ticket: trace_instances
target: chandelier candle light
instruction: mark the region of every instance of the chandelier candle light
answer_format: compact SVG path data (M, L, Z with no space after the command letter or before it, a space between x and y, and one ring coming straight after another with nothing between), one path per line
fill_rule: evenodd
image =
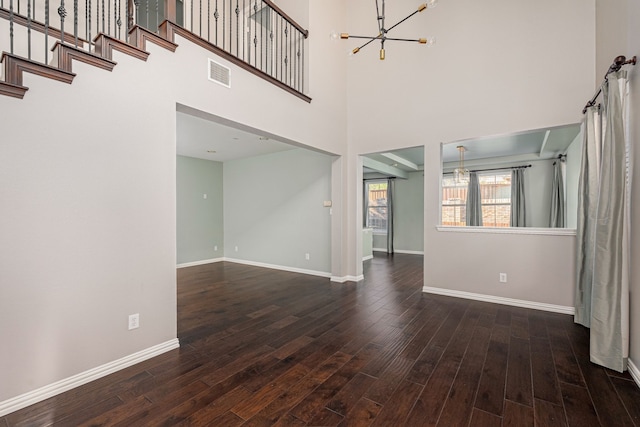
M430 0L426 3L421 4L416 10L403 19L388 28L385 27L385 0L376 0L376 4L378 27L379 32L377 36L361 36L351 35L347 33L342 33L338 34L334 32L331 35L332 39L337 39L338 35L342 39L356 38L357 39L365 39L369 40L362 45L353 49L350 54L355 54L375 40L380 40L381 44L380 55L380 60L385 60L385 50L384 46L386 41L400 41L415 42L432 46L435 42L435 37L412 39L387 37L387 33L410 18L418 13L422 12L428 8L432 8L436 6L438 0Z

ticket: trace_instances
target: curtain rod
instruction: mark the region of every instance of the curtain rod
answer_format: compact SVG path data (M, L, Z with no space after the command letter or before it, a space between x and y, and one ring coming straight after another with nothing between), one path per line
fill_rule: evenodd
M521 169L525 169L533 166L530 164L526 165L509 167L495 168L486 169L470 170L470 172L480 172L489 171L506 170ZM443 175L449 174L453 174L455 172L444 172Z
M582 114L585 114L588 108L594 105L597 98L602 92L602 87L606 81L608 74L619 71L622 67L622 66L630 64L632 65L636 65L636 56L633 56L630 60L626 60L626 57L621 55L615 58L613 64L609 68L604 77L604 80L595 94L590 101L588 101L582 111Z

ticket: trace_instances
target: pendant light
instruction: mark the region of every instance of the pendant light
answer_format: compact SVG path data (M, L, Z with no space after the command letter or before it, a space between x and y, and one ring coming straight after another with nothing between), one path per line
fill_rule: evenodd
M464 153L467 149L461 145L456 147L459 152L459 163L458 167L454 171L454 181L457 183L469 183L469 170L464 167Z
M360 50L376 40L380 40L381 44L379 59L385 60L385 41L396 41L415 42L429 46L435 44L435 37L410 39L406 38L392 38L387 36L387 33L410 18L428 8L432 8L436 6L438 0L429 0L425 3L419 5L417 9L404 18L389 27L386 27L385 18L385 0L376 0L376 6L378 26L378 34L374 36L363 36L351 35L347 33L341 33L339 34L335 31L331 33L331 38L335 40L339 38L346 39L352 38L369 40L360 46L355 48L351 51L351 55L357 54Z

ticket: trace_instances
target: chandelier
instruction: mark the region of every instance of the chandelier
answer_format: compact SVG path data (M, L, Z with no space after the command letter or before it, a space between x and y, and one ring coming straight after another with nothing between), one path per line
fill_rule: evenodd
M350 54L355 54L375 40L380 40L381 45L380 54L380 60L385 60L385 41L400 41L415 42L432 46L435 42L435 37L414 39L398 38L393 38L386 36L390 31L418 13L422 12L428 8L432 8L436 6L438 0L430 0L426 3L421 4L415 11L391 26L387 28L385 22L385 0L376 0L376 6L378 26L378 35L374 36L361 36L351 35L347 33L340 33L339 36L342 40L351 38L368 40L368 41L352 50ZM334 39L338 39L338 34L334 32L330 35Z
M459 152L459 162L458 166L454 171L454 181L457 183L468 183L469 179L469 170L464 167L464 153L467 149L461 145L456 147Z

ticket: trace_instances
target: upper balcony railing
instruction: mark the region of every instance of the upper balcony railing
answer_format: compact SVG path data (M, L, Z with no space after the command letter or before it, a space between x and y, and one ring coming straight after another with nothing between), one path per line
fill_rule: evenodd
M129 31L136 25L157 33L159 24L167 20L187 30L199 39L236 58L235 62L300 94L305 92L306 31L270 0L16 0L0 0L0 26L0 49L45 64L50 64L52 59L51 47L57 41L90 51L94 49L94 39L97 34L102 33L126 42L129 37Z

